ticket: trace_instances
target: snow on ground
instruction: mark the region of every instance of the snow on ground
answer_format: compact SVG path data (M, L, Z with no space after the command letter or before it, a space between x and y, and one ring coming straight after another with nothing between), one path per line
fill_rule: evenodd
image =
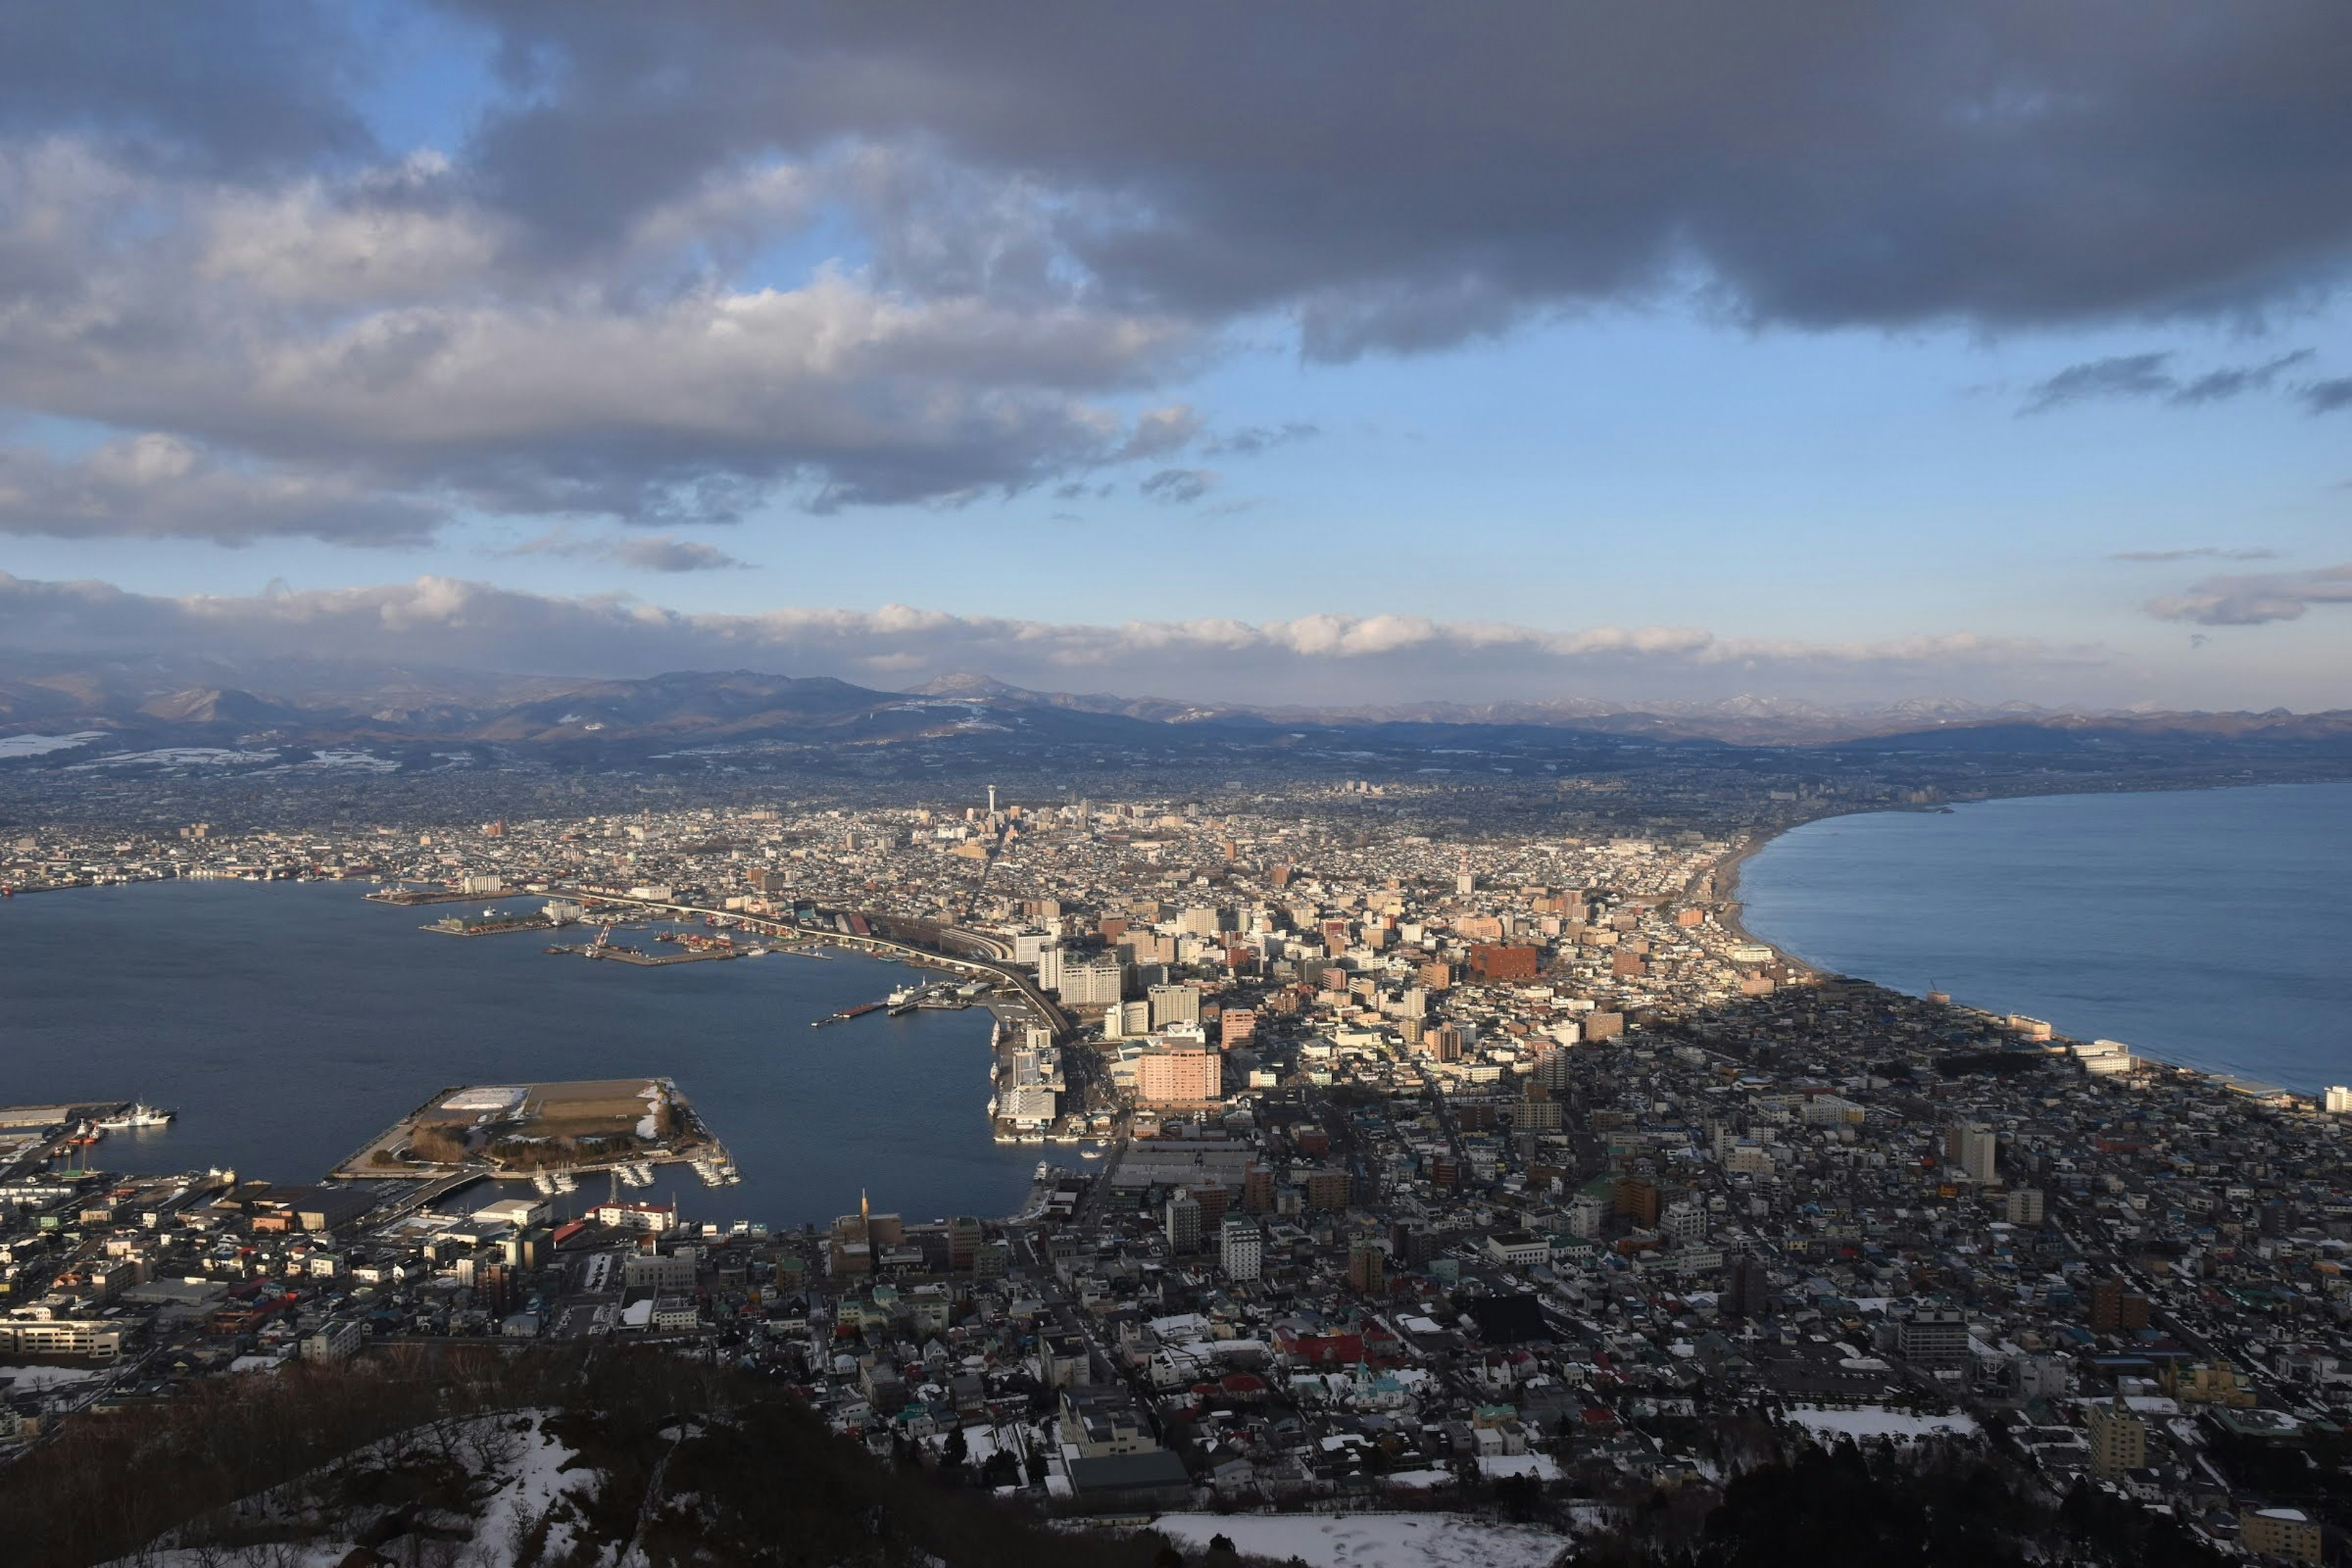
M13 1393L28 1393L101 1377L103 1373L90 1368L50 1366L0 1366L0 1385L5 1385Z
M290 765L296 767L320 769L353 769L380 773L397 773L402 765L398 762L381 758L364 750L339 748L314 751L310 761Z
M205 747L176 747L137 752L119 753L72 765L68 771L77 772L105 768L143 765L173 766L204 765L226 765L276 761L277 752L247 752Z
M55 752L72 749L103 738L103 731L86 731L65 735L51 735L30 733L0 737L0 759L44 755Z
M592 1494L600 1479L599 1471L584 1467L566 1471L562 1467L574 1458L574 1452L544 1429L547 1413L534 1413L529 1432L521 1433L522 1447L509 1468L512 1473L485 1506L475 1530L475 1542L502 1548L518 1536L517 1520L535 1520L545 1513L557 1498L570 1489ZM560 1561L572 1548L570 1522L552 1526L543 1552L546 1561Z
M1791 1411L1787 1419L1821 1436L1849 1436L1862 1441L1885 1436L1908 1441L1937 1436L1973 1436L1978 1430L1977 1423L1965 1414L1925 1415L1897 1412L1879 1407L1825 1409L1807 1406Z
M1481 1457L1477 1462L1480 1472L1490 1479L1520 1476L1528 1476L1545 1483L1560 1479L1561 1472L1556 1461L1547 1454L1526 1454Z
M543 1429L551 1411L525 1411L477 1418L468 1428L506 1427L515 1440L511 1457L499 1458L495 1489L487 1496L471 1523L473 1557L462 1560L498 1563L510 1560L512 1543L565 1492L592 1493L602 1479L599 1471L587 1468L563 1469L575 1452ZM142 1553L107 1564L106 1568L208 1568L221 1560L217 1552L156 1545ZM323 1542L301 1548L299 1559L286 1568L335 1568L355 1549L356 1542ZM552 1524L544 1549L546 1561L560 1561L572 1550L574 1520ZM274 1512L273 1492L245 1500L240 1512L265 1515ZM407 1435L362 1447L338 1464L378 1451L388 1451Z
M1270 1515L1171 1514L1156 1519L1151 1525L1186 1551L1204 1550L1216 1534L1228 1536L1238 1552L1284 1561L1295 1555L1312 1568L1547 1568L1561 1560L1570 1544L1567 1538L1533 1526L1495 1524L1458 1515L1424 1513Z

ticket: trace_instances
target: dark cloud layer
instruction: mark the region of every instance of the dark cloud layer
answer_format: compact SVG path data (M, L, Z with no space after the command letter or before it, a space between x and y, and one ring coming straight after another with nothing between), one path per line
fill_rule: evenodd
M860 0L723 0L674 8L596 0L449 0L502 84L460 143L423 153L378 147L354 108L379 51L344 7L231 0L216 5L16 5L0 21L0 406L186 443L234 476L348 491L352 507L269 513L249 530L359 538L362 500L403 539L452 510L617 520L658 528L735 517L783 493L814 510L970 500L1133 471L1185 474L1180 453L1243 459L1313 433L1305 424L1226 430L1162 392L1271 319L1313 360L1436 350L1596 303L1695 295L1728 319L1820 328L1961 323L1990 330L2193 316L2242 320L2337 289L2351 256L2352 11L2337 0L2103 0L1757 5L1747 0L1432 6L1415 0L1296 5L915 6ZM2292 359L2183 374L2155 353L2071 368L2034 391L2041 406L2105 395L2210 403L2273 384ZM121 495L49 512L89 534L169 531L175 512ZM782 281L762 268L813 239L858 259ZM2339 380L2297 389L2317 412L2352 399ZM181 531L225 538L239 531L197 507Z
M982 179L1021 176L1065 197L1023 214L930 209L1018 256L1067 250L1117 294L1210 315L1279 305L1299 311L1309 352L1328 357L1454 342L1559 303L1615 296L1695 264L1753 316L1822 325L1961 318L1997 324L2241 308L2333 279L2352 237L2339 150L2352 142L2352 16L2332 0L2221 7L2184 0L1756 6L1742 0L1631 5L1517 2L1460 9L1398 0L1270 8L1234 1L1176 6L712 5L683 12L555 0L485 0L474 6L537 71L538 97L484 128L481 174L536 228L588 245L706 172L766 147L813 149L844 135L923 147Z

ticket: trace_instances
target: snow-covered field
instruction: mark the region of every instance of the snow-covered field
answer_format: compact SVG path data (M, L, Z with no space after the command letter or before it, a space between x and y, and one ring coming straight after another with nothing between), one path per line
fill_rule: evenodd
M45 1366L0 1366L0 1383L14 1392L27 1393L87 1381L104 1375L97 1370L76 1367Z
M1152 1526L1188 1552L1204 1550L1215 1535L1228 1536L1238 1552L1284 1561L1295 1555L1312 1568L1547 1568L1561 1560L1570 1544L1567 1538L1536 1527L1496 1524L1455 1515L1425 1513L1286 1516L1172 1514L1155 1520Z
M1938 1436L1965 1436L1978 1433L1977 1422L1964 1414L1924 1415L1897 1412L1877 1407L1831 1409L1801 1407L1790 1413L1788 1420L1822 1436L1849 1436L1862 1441L1884 1436L1906 1441Z
M0 737L0 759L43 755L55 752L72 749L103 738L103 732L87 731L66 735L50 735L33 733Z
M104 768L142 766L220 766L274 762L278 753L268 751L248 752L213 747L173 747L137 752L119 753L72 765L68 771L79 772Z

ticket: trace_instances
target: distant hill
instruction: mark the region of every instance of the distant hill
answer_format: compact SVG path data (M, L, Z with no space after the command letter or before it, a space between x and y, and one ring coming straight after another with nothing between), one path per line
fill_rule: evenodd
M2072 712L1931 699L1848 710L1748 695L1717 702L1616 704L1579 698L1528 702L1267 707L1025 689L979 673L944 676L904 691L873 689L838 679L755 671L675 671L641 679L584 679L300 660L121 659L97 661L0 653L0 735L97 731L111 750L241 742L298 746L481 744L586 763L751 743L890 747L952 739L969 749L1320 744L1452 748L1651 745L1804 750L1849 755L1917 753L2095 758L2352 755L2352 712Z

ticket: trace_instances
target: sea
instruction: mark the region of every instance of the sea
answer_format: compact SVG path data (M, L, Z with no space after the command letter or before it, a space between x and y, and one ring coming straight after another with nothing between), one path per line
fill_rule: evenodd
M2120 1039L2140 1056L2307 1093L2352 1080L2352 782L2149 793L2079 795L1997 800L1937 810L1847 815L1810 823L1769 841L1739 871L1737 894L1748 931L1809 965L1917 994L1940 988L1966 1005L2043 1018L2066 1036Z
M985 1008L869 1016L812 1029L811 1020L887 994L919 972L858 954L784 954L651 968L548 954L549 936L526 931L459 938L419 929L443 914L537 910L541 899L397 908L366 901L363 885L187 880L26 894L0 902L0 1105L141 1099L179 1112L168 1129L111 1132L92 1154L100 1168L140 1172L226 1168L283 1184L311 1184L442 1087L644 1076L671 1077L738 1163L740 1184L708 1189L681 1165L636 1197L677 1201L685 1220L796 1226L855 1211L864 1193L876 1209L919 1220L965 1215L1001 1218L1021 1209L1044 1147L995 1144L989 1125L992 1016ZM608 1183L583 1180L563 1210L603 1198ZM631 944L668 952L641 934Z

